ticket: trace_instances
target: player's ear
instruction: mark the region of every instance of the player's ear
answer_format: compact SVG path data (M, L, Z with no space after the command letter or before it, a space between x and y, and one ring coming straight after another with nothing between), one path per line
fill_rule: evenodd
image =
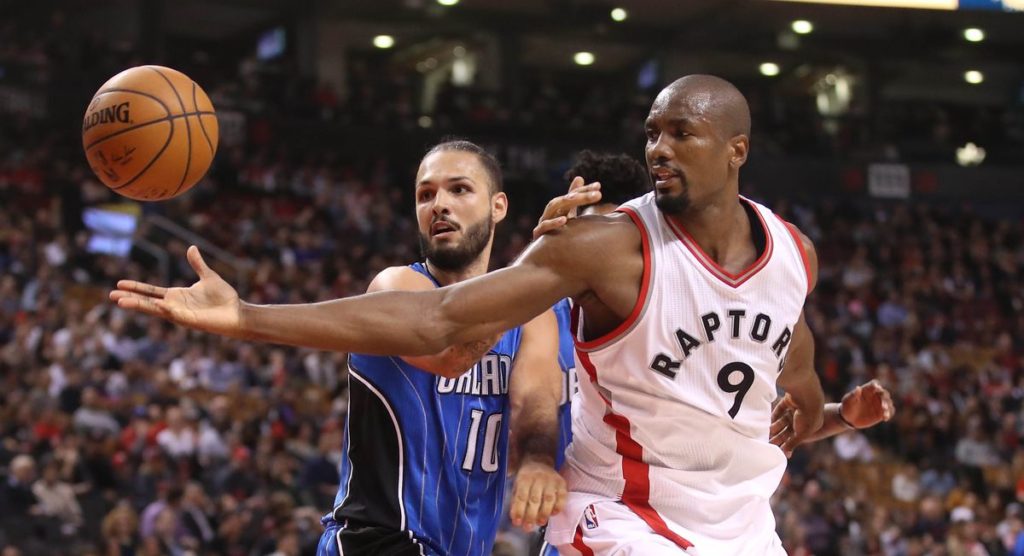
M507 214L508 203L506 194L503 192L499 192L491 195L491 205L492 219L494 223L501 222Z
M737 169L743 165L746 162L749 150L749 140L748 136L744 134L741 134L733 137L730 141L731 156L730 157L729 163L731 167Z

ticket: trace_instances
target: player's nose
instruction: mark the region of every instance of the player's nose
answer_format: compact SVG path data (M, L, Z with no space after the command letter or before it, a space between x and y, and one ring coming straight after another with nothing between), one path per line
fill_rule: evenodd
M653 143L649 143L646 152L648 161L652 164L671 160L673 156L672 150L668 144L668 134L661 132Z
M451 197L447 192L443 191L438 191L433 200L432 210L435 215L446 214L450 213L451 201Z

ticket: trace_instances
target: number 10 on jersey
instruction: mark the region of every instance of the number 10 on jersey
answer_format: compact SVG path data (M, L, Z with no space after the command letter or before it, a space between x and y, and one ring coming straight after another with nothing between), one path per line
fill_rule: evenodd
M471 422L468 434L467 445L462 465L463 470L472 472L480 453L480 470L491 473L498 471L499 467L498 438L500 431L503 417L503 413L493 413L484 418L484 412L479 409L472 409L470 417Z

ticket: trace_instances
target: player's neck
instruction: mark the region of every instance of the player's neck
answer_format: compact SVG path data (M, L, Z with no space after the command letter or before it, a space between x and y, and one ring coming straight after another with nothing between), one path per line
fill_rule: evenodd
M689 210L682 214L669 217L681 225L708 257L725 268L732 266L737 263L736 259L747 259L754 246L750 220L737 195L727 199ZM745 267L744 262L738 262L740 268Z
M486 273L488 269L491 250L490 243L473 262L461 268L448 270L439 268L431 261L427 258L426 263L427 269L442 287L480 276Z

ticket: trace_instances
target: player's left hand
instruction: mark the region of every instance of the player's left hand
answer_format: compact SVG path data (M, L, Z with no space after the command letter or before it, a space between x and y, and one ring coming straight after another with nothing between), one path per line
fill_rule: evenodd
M567 491L565 480L554 468L551 459L543 460L525 457L516 475L510 510L510 519L514 525L528 531L546 523L549 517L562 511L566 501Z
M576 218L578 207L594 204L601 200L600 183L596 182L585 185L583 177L578 176L572 180L568 193L555 198L548 202L538 224L533 231L533 239L536 239L547 233L566 225L570 219Z
M776 405L773 411L769 434L770 442L780 447L787 458L792 456L793 450L820 427L820 423L814 425L806 414L800 410L791 395L787 393Z
M873 380L860 386L844 395L841 402L840 410L842 417L857 429L869 428L881 422L888 421L892 418L895 412L895 407L890 394L881 384L878 380Z

